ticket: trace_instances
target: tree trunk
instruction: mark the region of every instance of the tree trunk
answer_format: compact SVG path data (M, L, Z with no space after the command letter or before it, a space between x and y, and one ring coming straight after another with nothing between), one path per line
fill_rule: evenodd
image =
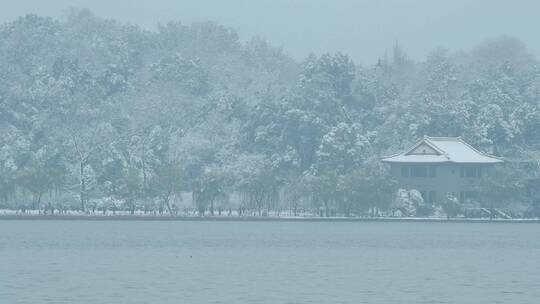
M40 193L37 198L37 208L39 211L41 202L42 194L43 193Z
M324 206L325 204L325 216L328 217L329 217L329 207L327 202L325 200Z
M172 209L171 204L170 206L170 201L168 198L166 201L166 206L168 211L170 215L174 215Z
M143 185L142 189L143 193L143 199L146 200L147 181L146 164L146 154L145 143L143 140L142 149L142 154L141 159L143 178Z
M84 176L84 162L81 162L80 165L80 200L81 208L82 212L85 212L85 198L86 186Z

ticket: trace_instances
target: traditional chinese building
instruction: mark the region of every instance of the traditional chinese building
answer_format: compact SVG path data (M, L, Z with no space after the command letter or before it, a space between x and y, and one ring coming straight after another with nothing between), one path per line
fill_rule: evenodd
M424 137L423 139L404 152L382 159L382 161L391 165L391 172L401 189L417 189L421 194L425 201L433 204L444 201L449 193L456 197L462 202L473 196L480 183L480 179L491 170L494 164L501 163L501 159L481 152L465 142L459 137Z

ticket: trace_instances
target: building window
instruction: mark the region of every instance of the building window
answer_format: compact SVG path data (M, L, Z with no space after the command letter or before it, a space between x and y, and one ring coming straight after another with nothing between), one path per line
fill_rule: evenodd
M429 169L429 176L432 178L436 177L436 166L430 166Z
M402 166L401 169L401 177L408 177L409 175L409 168L406 166Z
M427 170L426 166L412 166L410 170L410 175L413 177L427 177Z
M476 168L474 167L469 167L465 168L465 174L467 178L475 178L476 176Z
M482 175L482 169L479 167L472 166L470 167L461 167L460 170L460 176L463 178L480 178Z

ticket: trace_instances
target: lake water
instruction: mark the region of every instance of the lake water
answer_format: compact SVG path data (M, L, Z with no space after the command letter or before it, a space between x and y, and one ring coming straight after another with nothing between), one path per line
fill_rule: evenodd
M363 222L226 222L74 221L0 221L0 303L273 303L540 303L540 224L481 223Z

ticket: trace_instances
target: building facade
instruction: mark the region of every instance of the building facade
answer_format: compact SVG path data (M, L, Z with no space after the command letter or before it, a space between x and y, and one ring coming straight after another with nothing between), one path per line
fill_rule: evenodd
M382 162L390 164L391 168L391 173L397 182L399 188L408 190L415 189L421 192L424 201L434 204L443 202L450 193L461 202L465 202L468 198L474 197L474 193L480 184L481 178L488 174L495 164L502 163L502 159L482 153L468 144L459 137L424 137L423 139L404 152L382 159Z

